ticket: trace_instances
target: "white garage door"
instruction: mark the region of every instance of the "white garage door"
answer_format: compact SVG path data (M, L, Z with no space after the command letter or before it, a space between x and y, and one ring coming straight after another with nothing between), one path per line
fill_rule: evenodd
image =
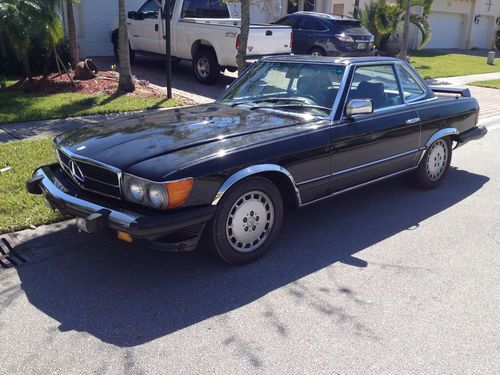
M480 48L491 48L492 46L491 40L494 33L494 29L490 24L490 17L482 16L479 19L479 23L473 25L474 43L473 47Z
M431 39L425 47L426 48L461 48L462 34L462 15L457 13L437 12L433 12L429 15L429 19L432 29L432 35Z

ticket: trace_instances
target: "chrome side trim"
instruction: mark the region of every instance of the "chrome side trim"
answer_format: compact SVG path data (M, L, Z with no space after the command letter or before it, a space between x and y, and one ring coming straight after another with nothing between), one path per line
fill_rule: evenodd
M416 169L418 166L408 168L388 175L380 177L376 179L368 181L367 182L350 187L333 193L324 197L302 204L301 203L301 208L317 202L348 192L368 185L387 179L398 175L403 174Z
M395 159L413 154L417 153L425 149L425 147L423 147L395 155L382 159L377 160L372 162L363 164L358 166L349 168L326 175L298 183L297 186L301 186L308 183L318 181L330 177L338 176L339 175L361 169Z
M227 190L239 181L249 176L264 172L278 172L284 174L289 179L293 186L297 197L297 201L299 206L301 205L300 193L298 189L294 179L290 172L284 168L278 165L272 164L260 164L248 167L238 171L231 176L225 181L216 194L212 202L212 205L217 205Z

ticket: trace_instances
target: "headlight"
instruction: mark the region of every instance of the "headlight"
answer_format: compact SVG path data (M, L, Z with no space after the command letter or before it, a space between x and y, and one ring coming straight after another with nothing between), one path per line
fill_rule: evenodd
M334 36L338 39L343 42L354 42L354 39L350 36L344 33L340 33L342 34L337 34Z
M122 191L124 198L128 201L158 209L177 208L182 206L186 201L192 189L193 183L193 179L191 178L161 183L147 180L126 174L124 173L122 183Z
M165 187L161 185L150 185L148 189L148 200L151 206L158 209L167 207L167 201L168 197L165 190Z
M144 198L144 185L141 181L137 180L132 180L130 183L129 190L131 198L136 202L142 202Z

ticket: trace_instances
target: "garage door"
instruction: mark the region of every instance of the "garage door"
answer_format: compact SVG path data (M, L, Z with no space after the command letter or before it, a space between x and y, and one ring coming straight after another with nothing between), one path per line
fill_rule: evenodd
M490 17L484 16L479 17L479 23L473 25L474 40L473 47L486 49L492 47L492 42L491 40L494 33L494 29L490 23Z
M433 12L429 15L429 19L432 29L432 35L431 39L424 48L461 48L462 34L462 15L457 13Z

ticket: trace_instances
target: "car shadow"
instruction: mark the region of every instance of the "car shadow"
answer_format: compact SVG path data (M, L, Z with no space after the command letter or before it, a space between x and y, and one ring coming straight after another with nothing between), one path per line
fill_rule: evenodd
M259 261L243 267L230 267L210 258L205 250L182 254L168 254L120 243L105 236L77 234L73 228L31 240L16 248L21 255L24 247L58 248L65 254L43 261L18 267L17 271L27 298L37 308L59 322L59 331L84 331L105 342L122 347L139 345L248 304L275 290L340 261L357 268L371 265L355 254L402 231L413 231L417 237L419 223L455 205L478 191L489 179L483 176L452 168L440 189L424 191L409 187L404 178L384 182L293 212L287 213L282 235L270 253ZM294 297L308 299L308 290L302 290Z

